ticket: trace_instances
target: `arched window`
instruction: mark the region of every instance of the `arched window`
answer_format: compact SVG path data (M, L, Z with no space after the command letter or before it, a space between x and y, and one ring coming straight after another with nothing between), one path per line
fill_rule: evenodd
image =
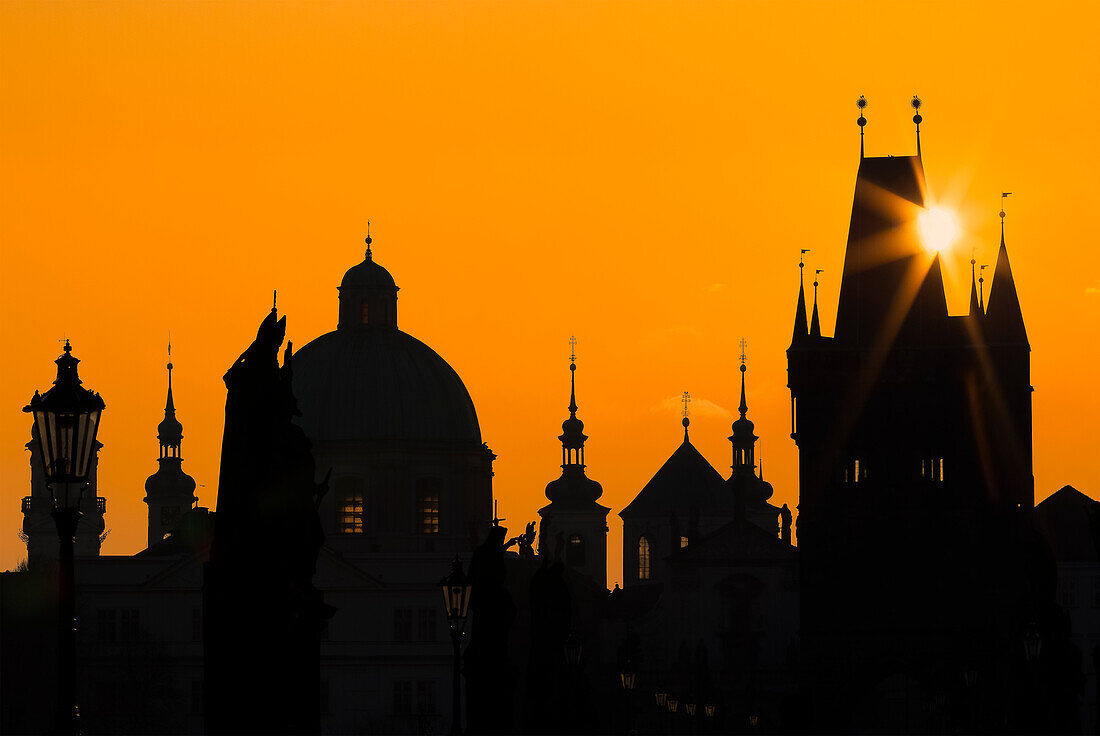
M650 562L650 544L647 537L643 536L639 538L638 547L638 579L643 580L649 580L651 575Z
M416 481L416 494L417 532L423 534L438 534L440 521L440 480L433 478L423 478Z
M569 543L566 552L566 561L569 566L581 566L585 564L585 542L582 536L574 534L569 537Z
M363 482L357 478L341 478L336 483L337 516L336 521L336 532L342 534L362 534L364 530L364 501Z
M680 538L680 549L687 547L689 543L689 537L681 535Z

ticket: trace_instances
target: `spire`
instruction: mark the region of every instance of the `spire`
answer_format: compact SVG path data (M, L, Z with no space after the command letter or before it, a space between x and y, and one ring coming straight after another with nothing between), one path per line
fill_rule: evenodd
M812 316L810 330L810 337L821 337L818 307L818 291L819 281L818 277L825 269L815 269L815 279L813 283L814 289L814 299Z
M583 422L576 416L577 410L575 386L576 362L575 346L577 342L575 337L571 337L569 342L571 350L570 361L570 376L571 388L569 409L569 417L562 424L563 433L558 437L563 446L563 469L567 466L575 466L584 467L584 443L587 438L583 433Z
M972 257L970 261L972 274L972 286L970 300L969 315L972 316L980 315L982 310L981 306L981 302L978 291L978 285L976 279L976 260L972 251Z
M365 258L368 260L372 260L372 253L371 249L372 239L370 236L370 222L368 219L367 224L367 232L365 240L366 247Z
M682 395L683 411L683 415L682 424L684 428L684 441L685 443L689 442L688 429L690 423L689 418L689 411L688 407L691 401L689 391L684 391Z
M984 270L989 267L986 263L979 266L979 276L978 280L979 286L979 306L983 314L985 310L984 297Z
M801 253L799 266L800 272L800 286L797 304L792 341L792 346L804 339L808 333L806 318L806 309L804 289L804 280L803 273L805 264L804 259L805 253L810 252L810 249L801 249Z
M986 312L989 326L988 333L993 341L1028 344L1022 313L1006 248L1004 233L1004 212L1003 207L1000 214L1002 223L1001 240ZM1002 200L1006 196L1011 193L1002 193Z
M168 457L178 458L183 436L183 427L176 417L176 412L174 404L172 381L172 373L174 366L171 360L171 344L169 340L168 349L168 359L167 366L168 384L166 402L164 412L164 418L158 426L158 438L160 445L160 455L162 459Z
M860 156L861 162L865 155L864 140L864 128L867 123L867 121L863 114L863 111L867 105L867 101L863 95L861 95L857 101L857 107L860 111L860 117L857 119L857 123L860 128Z
M921 158L920 126L923 119L919 112L922 102L918 96L914 95L910 103L915 113L912 119L916 126L917 156Z
M740 341L741 352L740 356L741 390L741 395L739 409L741 419L745 419L747 411L746 392L745 388L746 358L745 348L748 346L746 341L743 337Z

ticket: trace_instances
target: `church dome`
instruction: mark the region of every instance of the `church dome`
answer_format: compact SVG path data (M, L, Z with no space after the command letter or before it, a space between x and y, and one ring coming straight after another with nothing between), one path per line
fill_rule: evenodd
M359 325L325 334L303 347L293 357L293 387L302 415L296 420L313 442L393 440L468 443L481 444L480 429L471 397L457 373L430 347L400 330L371 325Z

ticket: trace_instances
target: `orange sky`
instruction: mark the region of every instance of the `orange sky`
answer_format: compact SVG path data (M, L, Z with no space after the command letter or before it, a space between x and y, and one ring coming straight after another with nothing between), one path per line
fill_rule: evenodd
M557 437L568 400L568 336L578 336L578 404L589 435L588 474L605 485L604 503L619 512L681 441L678 395L693 393L692 441L717 468L728 473L730 411L737 405L736 342L749 340L749 403L776 503L797 500L785 365L796 297L798 248L811 247L810 267L825 268L822 299L825 332L831 332L858 155L855 97L868 95L868 155L913 154L910 95L924 98L922 145L931 193L958 208L966 234L947 264L952 312L965 309L970 246L981 262L994 263L999 192L1009 190L1008 245L1033 350L1036 499L1070 483L1096 498L1100 282L1096 253L1097 143L1100 4L1041 3L815 3L17 2L0 3L0 502L0 569L21 560L19 498L29 493L27 399L52 381L61 336L72 337L85 383L105 396L99 493L108 499L106 554L136 553L146 540L143 480L156 469L156 426L162 417L166 336L172 332L177 407L185 428L184 467L198 480L200 504L215 504L226 367L250 341L276 287L296 345L335 327L339 277L361 258L365 221L371 218L375 255L401 285L400 326L438 351L461 375L475 400L485 440L497 454L495 491L511 527L533 518L561 461ZM620 579L621 524L612 516L609 581Z

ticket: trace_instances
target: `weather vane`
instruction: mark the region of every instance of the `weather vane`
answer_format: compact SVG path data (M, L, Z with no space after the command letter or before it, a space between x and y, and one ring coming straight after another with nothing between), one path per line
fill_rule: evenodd
M365 240L366 246L367 244L366 257L368 259L372 259L372 254L371 247L372 239L370 235L370 222L368 219L367 224L367 234Z
M277 301L277 290L273 290L273 298L272 311L274 312L276 311Z
M999 214L1001 221L1001 226L1002 240L1004 233L1004 219L1006 215L1005 210L1005 198L1011 195L1011 192L1001 192L1001 208Z
M575 336L571 336L569 340L570 347L571 351L570 359L571 363L575 363L576 355L575 349L577 342Z
M169 329L168 334L168 340L167 349L168 359L167 368L170 372L173 367L171 359L171 335Z
M740 338L739 345L741 350L740 357L739 355L741 365L744 366L746 362L746 354L747 342L744 338Z
M684 419L687 419L689 415L689 405L691 401L689 392L685 390L682 394L681 400L683 404L683 408L682 413Z
M979 268L979 306L984 312L984 270L989 267L988 264L982 264Z

